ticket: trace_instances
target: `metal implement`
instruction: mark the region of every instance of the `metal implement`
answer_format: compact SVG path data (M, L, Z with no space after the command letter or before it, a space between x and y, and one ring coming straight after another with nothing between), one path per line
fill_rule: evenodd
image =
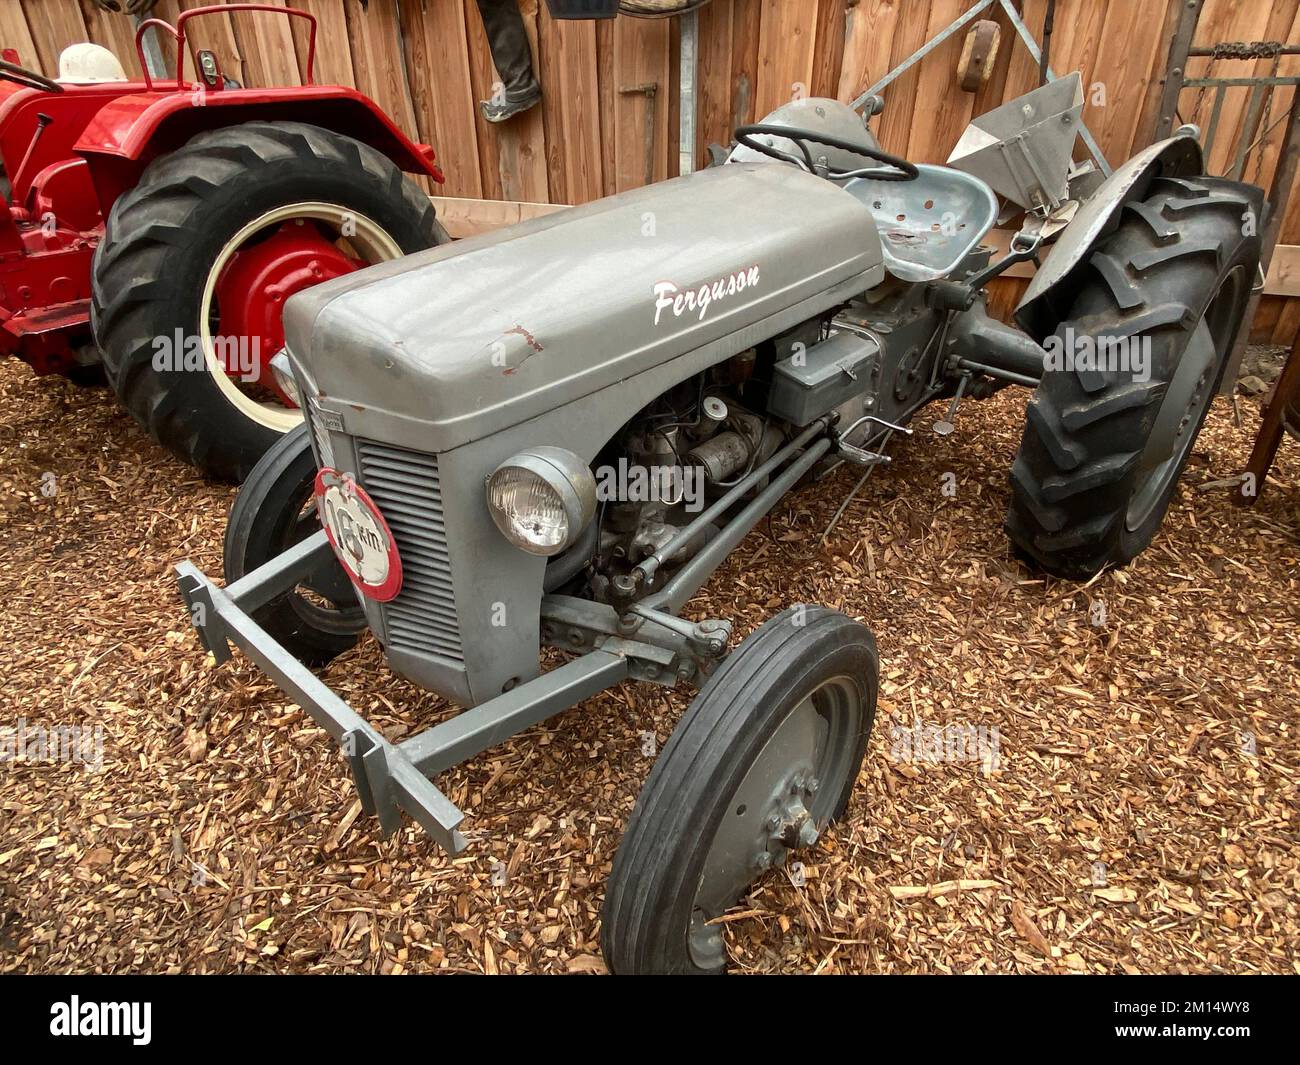
M998 4L1035 62L1040 64L1045 82L1055 81L1057 77L1048 65L1042 51L1011 0L979 0L974 5L874 83L854 100L852 106L869 116L878 113L883 105L881 94L886 87L957 33L976 20L994 4ZM1109 176L1111 169L1095 139L1085 123L1079 121L1078 134L1084 142L1097 168L1105 175Z
M269 599L293 587L321 563L333 557L323 530L226 590L215 585L188 561L177 566L180 589L193 623L204 644L219 663L229 659L232 642L339 743L348 762L364 809L377 818L385 837L400 828L400 813L405 810L447 853L458 854L468 844L458 829L464 815L428 778L492 746L511 735L623 680L629 673L627 658L605 651L594 651L447 722L419 733L395 746L254 622L250 614Z
M1080 75L1076 72L1060 79L1054 80L973 120L948 158L948 164L983 179L998 193L1025 209L1046 214L1062 205L1069 196L1068 178L1073 147L1081 121L1084 102Z

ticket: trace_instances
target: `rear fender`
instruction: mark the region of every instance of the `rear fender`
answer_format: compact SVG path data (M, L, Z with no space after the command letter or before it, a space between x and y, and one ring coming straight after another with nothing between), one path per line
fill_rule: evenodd
M87 158L95 178L103 212L106 216L115 198L132 186L152 159L176 149L201 132L251 121L298 121L320 126L367 144L386 155L402 170L444 181L443 174L435 162L432 148L410 140L368 96L350 89L334 86L306 86L286 88L151 92L122 96L105 106L86 127L73 149Z
M1054 244L1050 253L1031 281L1015 311L1015 319L1022 329L1040 343L1066 314L1078 287L1081 269L1097 243L1115 229L1125 202L1143 199L1152 180L1159 177L1198 175L1204 171L1201 145L1193 136L1180 135L1151 145L1117 168L1084 204Z
M47 224L51 219L63 226L81 233L96 231L104 221L98 210L93 180L86 159L73 157L44 168L32 181L32 214L35 219Z

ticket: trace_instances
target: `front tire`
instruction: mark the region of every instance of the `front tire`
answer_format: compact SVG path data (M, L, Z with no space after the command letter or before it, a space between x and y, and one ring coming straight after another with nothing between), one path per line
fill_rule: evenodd
M790 607L758 628L712 675L682 718L645 783L613 864L602 913L601 944L608 967L616 973L720 973L726 962L720 927L709 924L767 869L782 864L793 849L811 846L825 825L843 814L861 765L876 706L878 661L874 638L867 627L827 607Z
M229 516L224 544L224 574L227 586L321 529L313 492L317 469L310 445L306 424L284 435L254 468L236 497ZM308 665L322 666L353 646L367 623L355 591L338 561L331 555L327 564L296 587L254 612L253 619L298 659Z
M322 128L295 122L252 122L198 134L180 149L151 163L138 185L115 202L93 264L92 322L108 377L122 403L154 439L214 478L239 483L270 446L302 418L285 400L267 366L283 341L281 318L284 301L297 291L360 267L445 243L449 238L437 222L431 202L386 156L357 141ZM239 355L239 373L227 373L232 354Z
M1049 365L1027 409L1021 445L1011 471L1012 500L1005 528L1015 547L1051 575L1084 580L1108 566L1127 564L1150 544L1158 530L1220 381L1242 320L1260 259L1261 191L1226 179L1200 178L1154 180L1146 199L1126 204L1119 225L1091 252L1083 284L1047 346L1050 355L1091 351L1112 365ZM1128 367L1106 357L1108 343L1111 354L1129 353Z

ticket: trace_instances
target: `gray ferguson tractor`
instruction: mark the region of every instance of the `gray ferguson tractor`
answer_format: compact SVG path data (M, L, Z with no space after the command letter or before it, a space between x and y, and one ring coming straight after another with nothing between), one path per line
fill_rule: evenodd
M1260 190L1205 175L1194 128L1149 147L1085 193L1052 139L1079 111L1056 112L1050 85L1012 103L1006 136L963 138L971 158L1029 194L1024 226L1000 259L980 244L1000 213L992 184L956 167L916 165L882 151L858 114L831 99L800 100L739 131L726 164L336 279L298 294L286 307L287 350L274 361L279 381L308 414L254 469L229 515L223 589L186 562L178 568L193 623L219 662L237 645L340 742L365 806L390 834L406 811L452 854L466 847L460 812L431 779L504 739L626 679L698 689L641 790L606 884L601 937L615 972L720 972L726 958L718 917L760 877L815 840L847 808L875 713L879 663L872 633L859 621L817 605L789 607L732 648L729 621L680 613L715 568L786 492L843 462L870 468L922 407L1016 384L1032 388L1005 527L1017 552L1052 575L1081 579L1132 560L1155 536L1224 369L1259 265ZM309 671L351 647L365 627L382 643L391 670L467 708L457 716L397 743L388 740ZM1011 263L1038 256L1054 236L1010 327L986 315L982 287ZM569 659L543 673L541 649L558 647ZM1061 173L1043 171L1054 151Z

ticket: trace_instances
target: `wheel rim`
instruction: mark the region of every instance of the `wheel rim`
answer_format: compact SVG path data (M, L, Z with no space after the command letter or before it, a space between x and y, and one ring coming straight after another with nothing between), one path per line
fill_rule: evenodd
M225 398L241 413L261 426L283 433L300 423L302 416L279 387L269 369L270 359L284 346L282 315L284 302L296 292L376 263L397 258L403 253L395 239L370 218L336 204L306 201L275 208L250 221L225 243L207 275L200 306L199 331L206 368Z
M707 923L733 903L747 887L769 869L783 864L792 852L812 846L833 816L853 766L855 738L861 730L865 706L857 683L848 676L838 676L822 683L791 709L753 759L731 795L706 856L692 910L688 946L693 962L702 968L717 968L726 960L720 927Z
M1138 461L1139 481L1130 501L1125 520L1127 530L1132 532L1142 527L1156 510L1180 471L1212 401L1218 382L1218 373L1233 340L1241 287L1245 276L1244 268L1238 267L1225 278L1193 331L1164 396L1151 433Z

